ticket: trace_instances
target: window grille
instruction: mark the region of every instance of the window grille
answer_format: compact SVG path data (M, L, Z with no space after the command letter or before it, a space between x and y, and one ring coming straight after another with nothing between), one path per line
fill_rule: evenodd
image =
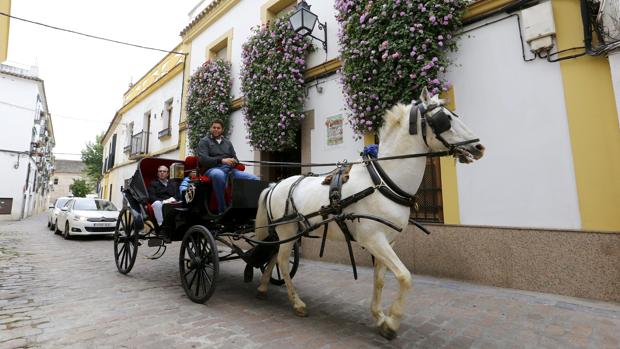
M440 159L438 158L428 158L427 161L425 172L422 182L415 196L418 206L418 210L412 209L411 214L411 218L421 222L444 223L441 180Z

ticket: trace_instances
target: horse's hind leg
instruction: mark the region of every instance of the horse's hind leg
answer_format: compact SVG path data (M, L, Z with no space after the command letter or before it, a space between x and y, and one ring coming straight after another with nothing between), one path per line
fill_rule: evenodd
M279 268L286 285L289 299L292 303L295 314L303 317L307 316L306 304L301 300L294 287L290 275L289 260L292 248L295 242L296 241L291 241L280 246L277 256L277 260Z
M393 272L399 283L399 292L397 297L389 309L387 315L377 320L377 325L382 336L388 339L394 339L403 315L403 308L405 297L411 286L411 274L400 260L386 239L382 237L364 244L367 250L375 257L378 262L385 265L389 270ZM380 307L380 304L374 304L375 300L373 296L373 306ZM372 296L379 295L381 293L376 293ZM377 280L377 274L374 279ZM375 301L380 302L380 300Z
M277 254L272 257L272 258L265 269L261 277L258 289L257 290L257 298L262 299L266 298L268 287L272 273L273 269L277 262Z

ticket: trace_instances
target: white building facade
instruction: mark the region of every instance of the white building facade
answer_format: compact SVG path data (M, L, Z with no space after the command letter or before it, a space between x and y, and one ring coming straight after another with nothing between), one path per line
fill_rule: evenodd
M620 231L620 216L616 213L620 204L620 140L617 111L619 66L617 56L585 56L553 62L535 57L530 51L530 45L522 38L524 14L504 12L505 1L483 0L470 4L465 15L466 24L458 40L458 51L450 57L454 64L445 76L454 86L447 95L453 108L475 132L488 149L485 158L472 165L462 165L449 158L433 161L428 168L430 187L421 189L431 200L433 215L427 221L446 224L537 229L590 230ZM347 113L338 71L340 64L334 1L312 1L312 10L327 27L327 52L315 41L317 49L307 57L305 118L301 126L299 149L282 154L255 151L247 142L242 105L241 81L242 47L252 34L251 29L294 9L296 0L215 0L201 2L190 14L190 23L181 33L182 41L175 50L189 53L183 64L181 56L171 53L125 94L125 100L104 140L105 169L109 174L104 178L103 196L119 203L114 194L135 169L135 159L145 155L183 158L191 153L186 144L185 98L189 76L206 61L217 57L228 60L232 65L231 137L240 160L274 160L318 163L357 159L365 143L373 142L372 136L356 140L346 121ZM575 29L576 24L582 25L579 5L552 0L543 3L549 11L547 21L554 22L550 53L581 46L584 32ZM169 99L173 106L170 121L170 138L159 137L157 125ZM274 180L296 173L254 167L247 169L266 180ZM335 120L342 123L342 139L331 139L327 124ZM324 168L311 168L303 171L322 172ZM315 29L314 36L322 37L323 33Z
M0 64L0 121L3 126L0 132L0 168L3 179L0 183L0 220L13 220L22 219L46 210L49 201L50 187L50 178L53 171L52 149L54 145L54 137L51 116L48 109L43 80L38 77L36 66L29 69L6 64Z
M180 144L185 148L185 141L180 139L179 125L180 121L184 55L172 54L168 55L127 91L123 97L123 105L116 114L115 118L102 139L103 149L103 166L104 176L102 182L100 196L111 201L118 207L122 207L122 196L120 190L126 179L130 178L136 169L138 161L145 156L155 156L175 159L179 157Z

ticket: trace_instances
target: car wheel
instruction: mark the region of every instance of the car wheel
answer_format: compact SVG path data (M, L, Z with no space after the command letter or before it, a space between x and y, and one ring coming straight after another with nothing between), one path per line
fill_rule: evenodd
M68 221L65 225L65 228L63 234L63 238L67 240L71 239L70 232L69 233L70 229Z
M51 227L51 223L48 219L47 226L47 228L50 229Z
M61 233L59 229L58 231L58 222L57 219L53 225L53 230L55 234L57 234Z

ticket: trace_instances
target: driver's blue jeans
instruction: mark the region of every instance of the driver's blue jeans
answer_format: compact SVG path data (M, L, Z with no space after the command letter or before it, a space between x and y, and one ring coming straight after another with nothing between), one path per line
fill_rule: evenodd
M223 212L226 208L225 196L226 181L229 174L234 178L240 179L257 180L259 179L256 176L250 173L240 171L227 165L220 165L220 166L212 168L206 171L206 175L210 177L217 201L219 213Z

